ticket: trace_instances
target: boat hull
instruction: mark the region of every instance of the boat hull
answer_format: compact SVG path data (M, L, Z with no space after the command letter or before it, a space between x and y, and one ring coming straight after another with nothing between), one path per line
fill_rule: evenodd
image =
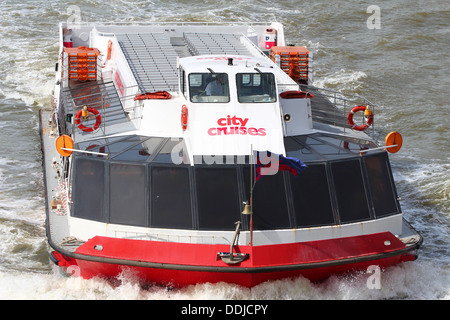
M406 246L389 232L377 234L328 240L265 246L237 246L235 251L247 254L248 259L233 265L227 265L220 257L220 253L229 251L229 246L219 245L188 244L111 238L103 237L95 237L87 242L74 253L53 251L50 256L54 262L71 274L80 276L86 279L97 277L113 279L124 273L131 275L143 283L180 287L202 283L216 283L221 282L232 283L246 287L252 287L267 281L302 276L314 282L320 282L331 276L358 271L366 271L369 266L375 265L382 270L402 262L415 260L419 244ZM133 254L131 257L129 247L133 247Z

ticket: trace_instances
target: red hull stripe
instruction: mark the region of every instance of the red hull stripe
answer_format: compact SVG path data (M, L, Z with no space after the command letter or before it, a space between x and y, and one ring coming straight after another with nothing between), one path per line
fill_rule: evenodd
M235 246L235 252L245 253L249 254L249 258L236 266L228 267L218 256L218 252L229 252L229 245L196 244L124 239L95 236L77 249L76 254L109 259L170 265L199 266L222 268L260 268L317 263L334 261L394 252L405 248L404 244L389 232L384 232L370 235L297 243L257 246Z
M229 252L229 245L191 244L110 238L97 236L91 239L77 249L76 254L53 252L52 254L58 265L64 268L75 264L79 269L80 274L83 278L102 277L114 277L127 270L144 281L165 285L182 286L207 282L227 282L249 287L254 286L265 281L297 276L301 275L313 281L320 281L332 274L337 274L354 270L363 270L373 263L383 268L405 261L415 260L415 247L407 247L391 233L386 232L371 235L298 243L258 246L239 246L236 251L249 254L249 258L237 265L228 266L217 256L217 252Z

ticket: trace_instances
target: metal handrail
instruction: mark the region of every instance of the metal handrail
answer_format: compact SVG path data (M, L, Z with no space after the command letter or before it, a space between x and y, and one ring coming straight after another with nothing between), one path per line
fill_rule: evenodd
M311 85L300 85L301 90L309 92L314 95L320 94L320 97L326 99L334 108L333 114L328 117L326 123L332 122L334 125L344 127L344 132L347 130L353 130L348 126L346 126L347 122L347 115L354 106L363 105L370 108L373 113L375 114L376 105L364 97L359 95L346 93L330 89L316 87ZM278 84L278 87L284 88L286 89L293 84ZM372 139L374 136L374 123L371 126L371 131ZM318 122L324 122L321 118L312 119Z
M373 103L364 97L354 94L345 93L329 89L323 88L314 87L310 86L319 92L330 101L337 110L342 109L344 120L346 121L347 114L351 111L352 108L358 105L363 105L367 107L375 114L375 110L377 105ZM373 123L370 128L371 132L372 138L374 138L375 129L375 125ZM341 116L335 113L335 118L340 117ZM344 132L347 129L353 130L350 128L344 127Z

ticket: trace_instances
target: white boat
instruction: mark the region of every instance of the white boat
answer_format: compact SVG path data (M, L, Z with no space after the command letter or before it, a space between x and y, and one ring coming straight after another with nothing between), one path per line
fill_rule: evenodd
M46 190L47 232L51 260L67 272L87 278L99 276L113 278L127 270L147 283L176 286L223 281L250 287L269 280L300 276L319 282L331 275L376 266L383 268L415 258L423 238L404 220L387 155L401 148L401 134L392 131L381 146L373 138L373 122L376 106L362 97L312 87L312 54L307 48L288 45L284 38L283 26L278 23L175 23L119 24L92 23L68 25L62 22L59 27L60 47L51 108L41 110L41 133ZM364 113L365 119L356 118Z

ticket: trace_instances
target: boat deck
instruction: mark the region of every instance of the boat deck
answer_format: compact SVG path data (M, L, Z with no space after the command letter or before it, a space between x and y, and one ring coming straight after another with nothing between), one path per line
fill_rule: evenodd
M344 112L334 104L326 97L316 88L308 86L304 86L303 90L313 93L314 97L311 101L311 107L313 122L317 122L321 123L328 124L340 127L344 127L348 126Z
M183 33L183 37L177 36L171 36L167 33L163 32L154 32L152 33L130 33L116 34L116 37L138 85L141 92L168 91L178 91L178 83L177 58L189 56L212 54L251 55L249 51L240 40L242 34L200 33L193 32L189 33Z
M255 44L241 32L234 30L230 33L209 32L191 31L187 32L173 29L149 31L145 29L141 31L114 32L122 52L137 83L137 91L143 93L147 92L166 91L175 92L179 90L177 60L184 57L199 55L239 55L269 58L256 48ZM102 127L117 128L113 125L130 123L127 113L112 81L105 79L101 81L81 82L71 81L63 93L64 103L67 108L66 112L75 114L84 104L102 111ZM312 93L314 97L311 101L312 117L313 122L332 126L340 133L350 131L359 134L350 129L347 123L346 115L355 105L371 105L368 101L361 97L356 96L343 98L342 94L331 93L312 86L300 85L302 90ZM281 69L273 68L281 85L287 85L286 80L291 80L291 85L295 84ZM90 126L94 125L95 119L93 119L85 125ZM85 132L80 133L85 136ZM129 130L133 129L130 125Z
M137 82L141 92L150 92L166 90L167 91L178 90L177 59L178 55L170 42L170 38L165 33L147 33L143 34L120 34L116 35L121 48Z

